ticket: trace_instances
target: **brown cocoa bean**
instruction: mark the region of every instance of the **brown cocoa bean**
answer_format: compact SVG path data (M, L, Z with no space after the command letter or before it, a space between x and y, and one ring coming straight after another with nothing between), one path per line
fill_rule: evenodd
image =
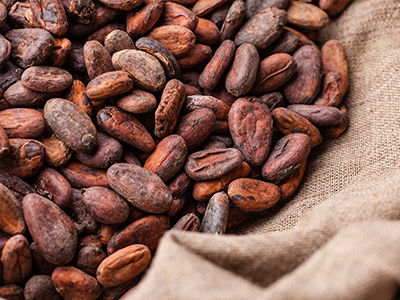
M320 89L320 84L322 76L322 63L320 51L314 46L305 45L295 52L293 58L297 65L297 71L283 88L283 93L286 99L293 104L306 104L312 102L317 95Z
M229 113L229 128L235 147L240 150L249 164L254 165L261 165L265 160L269 152L271 144L273 130L273 121L271 115L267 106L257 101L251 101L244 98L239 98L232 106Z
M216 117L212 110L205 108L199 108L183 116L179 121L176 127L175 133L183 137L186 142L189 152L191 152L195 149L202 144L212 131L215 125L216 121Z
M239 207L235 205L232 201L230 201L228 217L227 222L227 229L229 229L239 225L243 223L249 219L253 213L245 211Z
M100 284L106 287L113 287L123 283L133 278L141 273L149 265L151 258L151 254L149 249L147 246L139 244L134 244L126 247L115 252L101 262L96 273L96 278Z
M271 92L273 93L268 93L261 96L258 97L260 98L254 98L254 101L258 101L268 106L269 110L271 111L277 107L281 107L284 106L284 99L281 93L279 92Z
M275 126L285 135L293 133L302 133L306 134L310 137L311 141L311 147L314 147L318 145L322 142L322 138L320 133L318 129L309 121L305 118L300 115L285 108L281 107L274 109L271 113Z
M57 67L49 66L33 66L25 70L21 77L21 81L27 88L35 91L44 92L56 92L61 91L69 87L73 80L72 75L67 71L63 69Z
M22 29L14 29L10 30L4 35L7 40L11 42L12 46L12 51L11 56L16 64L22 68L27 68L31 66L41 64L50 54L53 48L54 43L54 39L48 31L44 29L28 28L24 28Z
M301 133L293 133L285 136L276 143L269 156L262 168L262 176L268 181L279 182L288 176L300 167L303 161L307 159L311 149L311 141L308 135Z
M25 300L24 297L24 290L20 287L16 285L12 284L11 285L7 285L3 286L0 287L0 297L4 297L4 299L11 300Z
M3 284L15 284L23 286L30 277L32 272L32 258L27 239L22 235L18 234L11 237L6 243L2 251L1 256L2 272Z
M188 111L193 111L196 109L204 108L208 108L213 111L217 119L222 120L227 120L229 115L229 110L230 110L229 106L222 101L216 98L211 96L197 95L193 95L191 96L187 96L185 107Z
M150 215L135 221L129 225L115 233L112 238L108 245L107 249L107 253L110 255L123 248L130 245L137 244L141 244L145 245L149 248L151 252L155 251L159 242L159 241L164 234L170 227L170 222L168 217L164 215Z
M193 213L189 213L180 218L176 224L170 229L172 230L176 230L191 231L195 231L195 232L199 231L200 225L200 221L198 217L194 214Z
M152 172L144 168L128 164L119 163L111 166L107 171L107 175L108 181L113 190L115 191L134 206L144 211L151 213L163 213L169 210L172 203L172 196L167 187L159 177Z
M2 214L2 218L0 220L0 229L6 233L12 235L19 234L23 234L25 231L25 224L23 216L22 208L18 201L8 188L2 184L0 184L0 210Z
M7 60L4 67L0 69L0 88L5 92L10 86L19 81L23 72L24 71L20 68L19 68L9 60Z
M126 29L127 33L133 38L139 37L143 35L152 28L159 19L162 13L164 5L164 0L144 0L144 6L139 10L132 10L127 13L126 23L127 28Z
M171 25L166 25L153 28L146 36L155 40L166 46L169 51L178 59L184 57L195 44L196 42L196 36L191 30L181 26Z
M236 48L234 43L230 40L225 40L219 47L215 52L209 63L206 66L203 71L200 75L198 82L201 88L208 90L211 90L216 87L222 75L227 68L230 64L233 59Z
M72 44L70 40L66 38L54 38L54 44L53 49L49 56L47 58L44 63L46 65L52 65L56 67L61 67L65 62L66 61L71 49Z
M89 187L91 188L81 189L81 195L82 199L87 209L94 219L104 224L118 224L123 222L127 219L129 214L129 210L128 203L123 199L116 193L106 188L102 187Z
M341 120L338 124L331 126L325 127L321 127L321 133L324 137L332 139L337 138L345 131L348 125L349 121L347 110L343 104L342 104L338 107L342 115L342 119Z
M2 35L0 33L0 69L4 67L11 54L12 47L10 42Z
M335 107L322 106L318 105L312 105L296 104L287 106L287 109L293 111L309 120L311 122L316 126L332 126L338 124L342 119L342 115L339 109Z
M283 53L274 54L262 60L259 66L256 78L252 89L250 94L257 95L268 93L273 91L277 89L282 86L289 81L292 76L296 73L297 69L297 64L295 60L289 54Z
M45 154L44 159L46 163L53 167L59 167L65 165L70 158L73 152L69 147L52 132L46 132L37 138L43 145L45 149Z
M212 234L224 234L226 229L227 220L229 208L229 200L228 195L224 192L218 192L213 195L209 201L199 230L200 232Z
M70 52L67 58L66 62L66 66L70 67L71 69L76 71L79 72L86 72L85 58L84 55L83 46L79 42L72 40L71 41L72 45L71 46Z
M72 194L71 186L67 180L59 173L55 170L51 168L45 167L35 176L34 180L33 185L38 193L42 196L52 201L60 207L64 207L68 206L71 202L71 192Z
M40 300L44 299L49 300L61 300L63 299L60 294L58 294L54 287L51 277L47 275L35 275L29 279L24 288L24 292L25 300Z
M189 29L194 32L197 26L198 20L196 16L193 11L178 3L170 2L165 2L163 12L158 22L159 25L176 25L185 27Z
M102 288L95 278L76 268L71 266L58 266L52 274L52 278L54 286L56 290L64 299L87 300L94 300L98 298L102 292Z
M168 186L169 191L170 190L173 200L172 199L172 204L170 208L167 213L168 217L172 217L176 215L180 212L184 205L186 201L186 193L191 183L191 179L189 178L185 172L180 172L174 179L173 178L171 182Z
M63 165L58 171L70 182L71 186L79 189L84 188L95 186L100 186L104 187L109 188L106 176L106 170L102 169L98 169L90 167L74 159L70 159L67 164Z
M2 158L7 155L9 154L10 149L10 145L6 131L5 131L1 125L0 126L0 158Z
M336 107L339 105L342 100L344 95L342 94L341 89L343 79L340 73L333 72L329 72L323 76L322 83L322 87L320 93L314 103L317 105L331 106Z
M265 49L275 41L279 36L283 30L283 26L285 25L287 17L286 11L272 7L259 12L250 19L240 28L235 37L235 44L239 46L244 43L248 43L252 44L259 50Z
M89 116L77 105L67 100L59 98L55 98L46 102L44 109L44 117L47 122L55 134L72 149L78 152L90 154L97 145L98 142L97 137L97 131Z
M347 6L351 1L352 0L321 0L318 2L319 7L329 14L328 15L332 16L340 14Z
M0 111L0 125L4 130L7 134L9 138L22 138L26 139L33 138L37 137L43 133L45 129L45 123L42 114L33 109L27 108L14 108Z
M94 3L90 0L61 0L62 4L69 19L73 20L82 24L88 24L92 23L95 17L96 13L96 7Z
M129 11L139 6L143 3L143 0L101 0L102 3L109 7L116 9L125 11Z
M66 13L61 1L59 0L29 0L32 12L36 20L43 29L45 29L55 36L63 36L67 32L68 28L68 22Z
M106 36L104 40L104 45L111 55L112 55L116 52L127 49L135 49L135 46L133 41L127 32L123 30L115 29Z
M139 121L130 114L116 107L105 107L97 113L97 122L101 129L111 136L117 139L118 141L126 143L135 147L143 151L148 152L152 151L155 147L155 143L149 132L146 129Z
M297 169L281 182L278 185L281 190L281 200L287 199L289 197L294 193L299 186L303 177L305 173L307 162L305 159Z
M27 139L10 139L10 151L9 155L3 158L0 162L0 174L7 173L22 178L22 179L30 177L36 173L42 166L44 162L45 149L43 145L39 142L35 140Z
M247 19L249 19L258 13L268 8L275 7L281 9L286 9L290 2L290 0L247 0L246 2L246 6L247 10L246 13Z
M153 111L157 106L157 100L153 94L139 89L134 89L134 90L126 94L120 96L115 99L114 104L120 108L130 113L135 114L147 113Z
M102 74L91 80L88 84L86 88L86 93L91 101L98 101L113 97L127 92L133 89L133 82L131 78L129 73L124 71L110 71Z
M74 228L78 234L83 232L88 233L95 233L99 228L99 224L92 216L89 212L84 203L81 194L80 190L72 188L72 199L71 203L68 208L68 211L72 211L71 215L71 219L73 223Z
M181 69L188 69L207 61L212 57L212 50L209 46L201 44L195 44L191 50L186 54L186 56L178 60L179 66L180 64Z
M227 0L198 0L193 7L192 10L197 16L203 16L207 14L211 11L227 2Z
M264 59L269 56L273 54L282 53L286 53L290 54L294 52L298 47L298 45L299 37L294 33L284 27L284 28L280 36L266 49L260 53L260 56Z
M35 18L28 0L28 2L20 2L18 1L13 4L8 13L8 15L9 19L13 21L15 23L24 26L35 28L39 28L41 27Z
M41 253L36 243L32 242L30 246L31 254L32 254L33 268L37 273L41 274L50 275L57 266L57 265L51 263L46 260L45 259Z
M220 40L223 41L227 39L231 39L232 40L240 27L241 26L243 21L246 14L246 10L245 3L243 0L237 0L232 3L232 4L228 12L223 24L221 28L221 31Z
M93 41L88 41L84 44L83 49L84 58L86 70L88 75L91 80L104 73L114 71L111 59L111 55L103 45L99 42L95 40L91 40Z
M7 187L9 191L13 194L20 204L22 205L22 203L23 197L29 193L37 193L35 189L27 183L19 178L19 177L8 174L0 174L0 183L6 187Z
M289 7L287 11L287 22L292 25L302 28L312 30L319 30L326 26L329 22L329 17L326 12L321 9L313 4L296 1L291 1L291 5Z
M281 195L280 188L276 185L271 183L265 182L259 180L246 178L241 178L235 180L231 182L228 188L228 192L229 197L234 204L247 211L262 211L267 209L276 203L280 199Z
M91 246L85 246L77 253L76 264L77 267L86 273L92 276L96 276L96 272L98 267L100 264L107 256L103 251L102 249L97 247Z
M205 44L210 46L214 46L215 45L219 42L220 38L220 31L218 27L212 22L207 19L202 18L198 18L198 23L196 29L194 33L196 37L196 41L201 44Z
M168 82L163 91L160 102L155 112L155 128L154 133L157 137L162 138L171 133L174 129L176 124L183 105L185 101L186 93L184 86L182 82L176 79L173 79Z
M185 165L185 171L189 177L195 180L199 181L210 180L218 178L224 175L238 166L242 164L244 157L242 153L238 150L234 148L229 148L223 149L204 150L193 153L187 157L187 161Z
M37 194L27 194L23 200L23 211L26 224L32 237L40 252L46 260L54 264L59 265L65 264L71 261L74 256L77 244L77 234L73 226L71 219L55 204L51 201Z
M169 181L181 168L185 162L188 150L185 140L181 136L177 135L170 135L161 140L157 146L154 151L147 159L143 167L151 171L157 175L165 182Z
M70 88L67 92L66 97L65 95L66 100L70 101L75 104L79 106L88 116L91 116L93 108L92 104L88 97L86 92L86 88L83 82L79 80L74 80Z
M129 73L132 77L136 86L142 89L152 92L157 92L162 90L165 85L166 79L164 70L161 64L156 57L143 51L128 49L129 50L124 50L114 53L112 57L112 62L115 69L123 70Z

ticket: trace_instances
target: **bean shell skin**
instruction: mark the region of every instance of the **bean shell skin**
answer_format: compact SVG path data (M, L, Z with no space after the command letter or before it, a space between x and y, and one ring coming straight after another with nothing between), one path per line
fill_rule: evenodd
M101 129L111 136L117 139L118 141L126 143L139 149L146 152L151 152L155 147L155 143L152 137L145 127L135 118L130 114L118 108L109 106L104 108L97 113L97 122Z
M234 204L238 206L244 210L253 212L258 211L262 211L270 207L280 200L281 194L280 188L277 185L270 183L254 179L244 178L240 178L242 179L237 179L232 182L231 183L228 188L228 192L229 197Z
M29 194L23 198L23 209L25 221L33 239L44 258L51 263L58 265L62 265L71 261L74 257L78 239L77 234L74 228L71 220L66 213L61 210L58 206L49 200L37 194Z
M107 178L111 188L134 206L146 212L159 214L168 211L172 203L172 196L168 188L159 177L152 172L144 168L128 164L119 163L111 166L107 171Z
M135 244L141 244L146 245L153 253L156 249L160 239L164 234L170 227L170 221L168 217L162 214L160 215L149 215L135 221L124 228L116 232L111 239L108 245L107 249L107 253L110 255L123 248L130 245Z
M229 128L235 147L242 152L247 162L252 165L261 165L265 160L268 154L271 144L272 136L273 120L267 106L261 103L255 101L251 101L245 98L239 98L232 106L229 113Z
M124 200L116 193L106 188L102 187L91 187L81 190L81 195L83 202L91 215L98 221L104 224L118 224L124 222L128 218L129 212L129 208L128 203Z
M189 177L195 180L199 181L210 180L218 178L222 176L232 170L243 162L244 158L243 154L238 150L234 148L225 148L227 149L222 149L204 150L193 153L187 157L187 161L185 165L185 171Z
M293 56L297 66L297 71L285 85L283 88L283 94L288 101L293 104L307 104L312 102L319 92L322 75L322 61L321 54L318 48L310 45L305 45L296 51Z
M96 277L98 281L102 286L109 287L113 287L123 283L133 278L141 273L149 265L151 258L151 252L147 246L139 244L128 246L112 254L101 262L97 270Z
M235 44L239 46L244 43L249 43L254 45L259 50L265 49L275 41L279 36L283 30L283 26L285 25L287 16L286 11L272 7L264 10L260 12L247 21L239 30L235 37Z
M263 176L267 181L278 182L288 176L300 167L302 162L306 160L311 150L311 140L306 134L298 133L294 133L285 136L276 143L267 160L264 164L261 171Z
M46 102L44 109L44 116L47 122L55 134L72 149L78 152L90 154L98 143L97 135L97 131L89 116L77 105L67 100L59 98L55 98Z
M231 67L226 76L225 85L228 92L236 97L240 97L250 91L256 79L258 69L260 60L258 52L255 46L251 44L245 43L237 48L234 59L232 63Z

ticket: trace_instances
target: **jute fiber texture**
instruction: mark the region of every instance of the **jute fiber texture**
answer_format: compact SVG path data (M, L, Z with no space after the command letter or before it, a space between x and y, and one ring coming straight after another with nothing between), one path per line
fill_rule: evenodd
M350 75L350 88L344 101L349 113L350 123L347 131L338 140L325 140L322 146L312 150L303 184L293 197L280 203L266 212L224 236L216 236L197 233L170 231L162 239L151 266L139 285L127 295L126 299L295 299L393 299L400 283L400 0L356 0L336 19L322 31L321 42L336 38L344 46L348 60Z

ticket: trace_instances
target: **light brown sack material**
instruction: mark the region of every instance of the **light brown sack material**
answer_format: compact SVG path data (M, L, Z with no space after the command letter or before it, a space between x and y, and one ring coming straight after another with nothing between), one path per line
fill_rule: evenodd
M150 268L140 284L125 299L370 299L393 299L400 281L400 43L400 3L396 0L355 0L338 19L331 22L322 34L323 40L336 39L343 44L348 58L350 74L350 87L344 102L350 115L350 126L343 136L336 140L324 141L323 145L313 150L304 182L294 197L278 204L260 217L233 231L241 235L214 236L205 234L170 231L163 238Z

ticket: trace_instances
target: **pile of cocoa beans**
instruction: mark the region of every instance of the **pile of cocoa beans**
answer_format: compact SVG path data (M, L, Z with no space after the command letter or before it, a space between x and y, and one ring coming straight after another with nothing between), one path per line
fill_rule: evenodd
M32 0L26 1L0 0L0 299L19 300L47 299L119 299L139 282L149 265L160 239L167 230L186 230L220 234L292 195L299 186L305 172L309 153L325 139L338 138L349 124L346 109L341 102L350 82L344 49L338 41L332 40L317 46L319 31L348 5L350 0L293 1L287 0L172 0Z

